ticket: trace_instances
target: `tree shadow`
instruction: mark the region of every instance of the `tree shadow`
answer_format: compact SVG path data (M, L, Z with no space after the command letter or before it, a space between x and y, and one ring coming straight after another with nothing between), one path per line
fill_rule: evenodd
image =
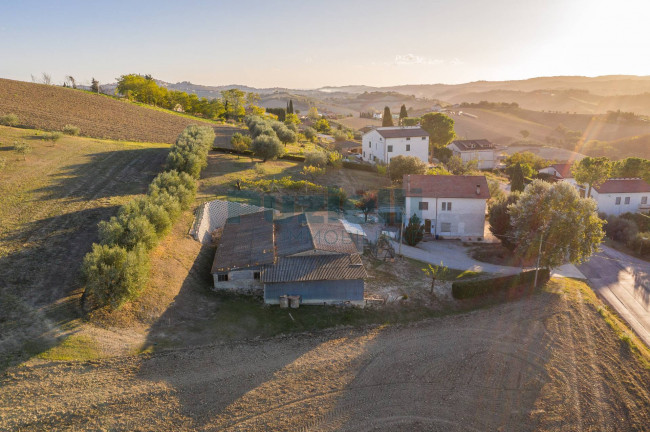
M168 150L159 148L145 148L141 149L110 151L90 154L87 162L66 166L54 173L49 175L51 185L33 191L38 194L43 194L43 199L58 199L65 198L79 201L135 194L146 192L142 183L148 184L154 176L158 174L167 154Z

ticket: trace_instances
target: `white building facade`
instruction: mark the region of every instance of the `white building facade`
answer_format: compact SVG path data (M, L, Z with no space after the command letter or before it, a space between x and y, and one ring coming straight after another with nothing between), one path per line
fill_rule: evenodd
M631 213L646 212L650 211L650 185L642 179L634 178L625 178L621 179L610 179L601 185L592 189L591 196L598 203L598 211L610 215L618 215L629 212Z
M392 157L400 155L405 156L414 156L426 163L429 163L429 137L428 133L418 126L413 127L385 127L377 128L363 135L362 140L362 147L361 151L362 159L367 162L389 164Z
M455 140L447 146L452 152L454 156L459 156L464 163L476 160L478 169L493 169L498 165L497 151L496 147L492 143L484 139L479 140Z
M484 176L449 176L427 175L405 175L403 181L403 186L405 190L405 225L414 214L418 216L424 225L425 233L435 235L441 238L451 238L472 241L480 241L484 239L486 204L490 196L487 182Z

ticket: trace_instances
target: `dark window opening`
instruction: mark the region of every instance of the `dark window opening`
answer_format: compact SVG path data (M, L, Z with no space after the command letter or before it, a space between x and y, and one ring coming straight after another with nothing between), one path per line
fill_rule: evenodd
M254 272L254 279L256 280L260 280L261 276L261 273L259 271L255 271L257 272Z
M220 282L228 281L228 274L218 274L217 276L217 280Z

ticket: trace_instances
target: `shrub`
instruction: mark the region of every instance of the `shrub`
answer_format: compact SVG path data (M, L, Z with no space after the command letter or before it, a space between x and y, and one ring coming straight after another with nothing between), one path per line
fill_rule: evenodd
M306 127L303 131L303 133L305 136L309 141L313 141L317 136L317 132L314 128L310 127Z
M304 153L305 159L305 165L310 166L318 167L322 167L326 166L328 161L328 157L326 153L322 151L314 150L316 151L309 151Z
M345 141L348 139L348 135L344 132L338 130L334 132L333 136L336 142L340 142Z
M240 133L235 133L231 138L231 142L232 148L238 152L243 152L249 149L252 141L251 137Z
M265 163L268 159L274 159L281 155L284 151L281 143L276 136L261 135L252 140L251 151Z
M427 168L427 164L417 157L413 156L408 156L398 155L390 159L390 177L392 181L401 181L404 175L411 174L420 175L426 173Z
M151 197L147 196L134 199L122 206L118 214L119 217L132 218L139 216L145 216L153 226L158 237L161 237L169 231L172 224L172 220L168 212L162 205L158 204Z
M640 232L646 232L650 231L650 214L646 213L632 213L628 212L621 215L620 218L626 219L634 222Z
M80 134L80 128L74 125L68 124L66 125L65 125L63 129L63 133L67 135L76 136Z
M176 199L182 210L189 208L194 199L196 191L196 181L187 173L175 171L167 171L156 176L150 185L149 190L149 194L155 198L160 194L164 192Z
M101 245L93 244L93 250L85 256L82 269L86 285L86 292L101 306L109 305L114 310L127 301L136 297L144 285L148 274L149 263L147 253L141 246L132 251L128 251L124 248L117 246Z
M283 126L277 130L276 129L276 133L281 142L285 144L296 142L297 138L297 137L296 133L287 127L283 124L280 124Z
M50 132L44 135L44 139L51 141L53 142L51 143L55 143L63 137L63 133L62 132L54 131L52 132Z
M32 147L29 143L23 141L17 142L19 141L15 141L13 146L16 153L23 156L23 159L26 160L26 155L32 152L33 148Z
M320 119L315 123L314 127L318 132L325 133L325 134L330 133L331 129L330 125L327 119Z
M388 171L388 167L385 165L379 165L379 163L376 167L376 172L381 176L386 176Z
M639 230L635 222L631 220L616 216L612 216L607 219L605 230L607 236L612 239L620 242L627 243L635 238Z
M342 155L338 152L334 151L331 151L327 153L328 159L328 164L332 166L337 169L341 168L343 163L343 159Z
M420 218L414 213L410 218L408 223L404 231L404 239L408 245L413 246L417 245L423 238L424 234L424 225L422 225Z
M644 256L650 254L650 232L639 232L628 242L628 246L632 249L638 254Z
M119 246L128 250L132 250L141 245L147 249L151 249L157 244L157 236L155 228L145 216L139 215L129 216L121 215L117 217L113 217L108 221L102 221L98 224L100 243L104 245L113 246Z
M166 170L174 170L187 173L193 177L198 179L203 168L207 167L207 159L205 156L187 152L173 151L168 154L166 165Z
M12 113L10 113L0 117L0 125L9 126L14 127L18 125L19 121L19 120L18 116Z
M346 191L342 188L338 187L328 187L328 208L335 210L341 209L345 208L345 206L348 200L348 196Z
M528 270L517 275L505 276L488 279L457 281L452 284L452 294L455 299L466 299L508 290L514 288L525 286L532 286L535 278L535 270ZM538 283L543 283L549 279L550 273L548 269L539 269Z

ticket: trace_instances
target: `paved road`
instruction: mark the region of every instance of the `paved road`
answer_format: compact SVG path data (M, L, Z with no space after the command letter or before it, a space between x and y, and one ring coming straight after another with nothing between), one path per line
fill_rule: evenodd
M628 323L641 338L650 346L650 263L632 257L602 245L602 251L591 258L589 262L578 267L589 280L594 290L606 300Z

